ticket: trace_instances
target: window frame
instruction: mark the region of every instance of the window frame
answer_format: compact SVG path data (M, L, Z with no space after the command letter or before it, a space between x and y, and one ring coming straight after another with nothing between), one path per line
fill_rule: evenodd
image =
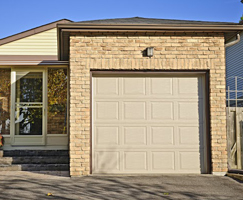
M12 146L25 145L37 145L44 146L49 144L48 136L52 138L63 138L61 143L59 144L62 145L64 137L69 137L69 101L69 87L70 89L69 82L70 79L69 74L69 67L67 66L57 65L55 66L45 66L41 67L35 66L25 66L11 67L11 95L10 100L11 100L10 113L10 135L5 135L10 138L11 144ZM23 139L28 137L34 139L39 137L41 136L35 135L21 135L17 136L17 137L22 139L22 142L19 143L15 141L16 136L15 133L15 109L16 79L16 72L18 71L43 72L43 109L42 113L43 113L43 130L41 137L42 137L41 141L37 142L33 141L32 143L28 142L23 142ZM48 100L48 69L53 69L51 68L58 69L66 69L67 71L67 99L66 128L67 126L65 135L64 133L56 134L48 134ZM9 69L10 67L3 67Z

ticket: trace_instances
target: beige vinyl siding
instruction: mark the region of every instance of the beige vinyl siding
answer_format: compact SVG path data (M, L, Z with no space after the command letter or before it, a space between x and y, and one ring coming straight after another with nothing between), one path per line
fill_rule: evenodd
M57 30L58 29L54 28L53 29L46 31L15 41L0 46L0 55L57 55Z

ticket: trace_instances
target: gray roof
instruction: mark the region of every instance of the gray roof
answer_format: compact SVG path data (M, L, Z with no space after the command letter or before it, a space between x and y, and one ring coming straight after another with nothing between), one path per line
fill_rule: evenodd
M165 19L147 18L137 17L133 17L131 18L123 18L105 19L96 20L80 21L79 21L75 23L90 24L182 24L209 25L236 25L240 23L226 22L217 22L203 21L185 20L181 20Z

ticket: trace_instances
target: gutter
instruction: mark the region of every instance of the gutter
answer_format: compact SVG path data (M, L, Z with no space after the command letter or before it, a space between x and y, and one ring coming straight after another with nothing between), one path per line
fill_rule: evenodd
M240 35L239 32L236 36L236 40L233 41L225 44L225 48L232 46L238 43L239 41L240 43Z
M227 32L243 30L243 26L241 25L203 25L185 24L187 25L181 24L88 24L74 23L60 24L60 23L56 25L58 29L63 31L63 30L76 32L83 31L83 32L88 30L89 31L112 31L110 30L117 31L129 31L127 30L134 31L181 31L204 31L202 32L208 31Z

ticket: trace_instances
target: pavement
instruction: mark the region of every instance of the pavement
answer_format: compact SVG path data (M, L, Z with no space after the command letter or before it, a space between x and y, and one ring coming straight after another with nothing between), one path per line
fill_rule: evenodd
M82 199L102 199L106 200L113 199L131 200L144 199L148 200L157 199L164 199L168 200L181 199L213 199L211 200L220 199L231 200L243 199L243 182L225 176L201 175L178 175L124 176L87 176L76 178L67 177L63 174L59 176L50 174L44 174L32 172L0 172L0 199L6 200L29 199L41 200L46 199L71 200Z

